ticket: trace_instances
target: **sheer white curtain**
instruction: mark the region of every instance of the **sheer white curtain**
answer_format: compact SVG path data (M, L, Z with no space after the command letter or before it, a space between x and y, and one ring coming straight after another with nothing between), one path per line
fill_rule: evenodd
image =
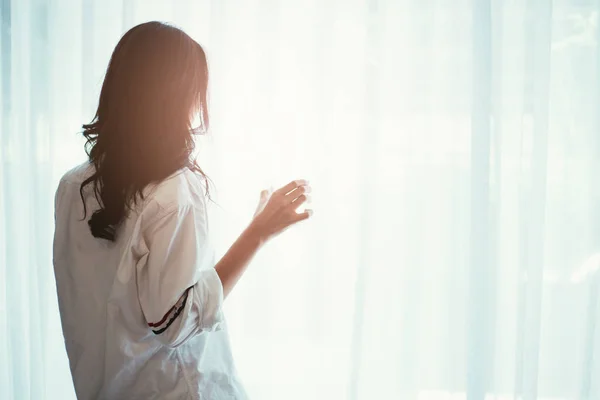
M470 399L600 399L600 183L600 65L598 15L600 4L592 0L186 0L1 0L0 5L0 399L63 399L74 398L59 323L51 261L54 189L61 174L84 158L79 126L92 118L108 57L122 33L139 22L157 19L178 24L206 47L210 59L212 135L200 140L200 160L216 184L212 229L221 253L249 220L260 189L302 176L313 182L315 219L277 239L258 257L226 305L235 354L240 373L254 399Z

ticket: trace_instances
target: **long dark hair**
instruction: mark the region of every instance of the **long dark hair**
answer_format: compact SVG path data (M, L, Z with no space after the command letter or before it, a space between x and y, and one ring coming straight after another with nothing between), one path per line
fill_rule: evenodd
M162 180L179 170L186 167L200 174L208 185L207 177L192 157L194 149L194 134L208 129L207 95L208 71L206 56L201 46L180 29L160 22L149 22L138 25L127 32L118 43L111 57L104 80L95 117L90 124L83 125L83 134L86 139L86 152L95 169L93 174L81 184L80 193L84 206L84 219L87 215L84 193L85 186L92 185L101 208L93 212L88 224L94 237L113 241L118 227L137 200L143 198L143 190L148 184ZM199 114L200 127L190 126L195 112Z

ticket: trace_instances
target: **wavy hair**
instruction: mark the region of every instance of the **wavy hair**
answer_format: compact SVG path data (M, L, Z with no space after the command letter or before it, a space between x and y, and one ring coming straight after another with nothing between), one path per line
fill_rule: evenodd
M134 27L121 38L111 57L102 87L97 110L92 122L83 126L86 143L85 149L91 163L95 167L94 173L80 185L80 195L84 205L84 219L88 216L84 195L85 186L91 185L100 208L94 211L88 222L93 237L115 241L117 229L135 203L143 197L143 190L149 183L161 181L182 168L188 168L202 176L205 182L208 196L208 178L193 158L195 133L206 132L209 123L207 102L208 70L205 52L200 45L180 29L160 22L147 22ZM200 126L194 128L191 124L195 116L199 116Z

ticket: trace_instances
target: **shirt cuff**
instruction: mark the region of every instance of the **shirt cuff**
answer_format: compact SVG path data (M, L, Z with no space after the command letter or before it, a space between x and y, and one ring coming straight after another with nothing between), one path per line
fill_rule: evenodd
M219 330L224 319L222 307L223 303L223 287L219 276L214 268L203 270L199 280L196 284L193 291L194 295L194 305L198 307L199 323L199 327L201 331L214 331Z

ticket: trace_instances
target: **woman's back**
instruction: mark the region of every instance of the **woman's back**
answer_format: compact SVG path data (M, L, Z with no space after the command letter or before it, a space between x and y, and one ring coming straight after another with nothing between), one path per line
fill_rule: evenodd
M94 167L87 163L65 174L56 193L55 211L54 266L64 336L77 396L81 399L111 398L156 398L167 399L198 398L200 392L212 399L246 398L234 369L221 309L223 298L221 282L214 269L213 252L209 245L205 196L202 180L186 167L157 185L151 185L144 190L144 198L134 205L118 228L115 241L94 238L89 229L79 191L82 182L94 172ZM83 192L87 210L98 209L98 204L91 187Z

